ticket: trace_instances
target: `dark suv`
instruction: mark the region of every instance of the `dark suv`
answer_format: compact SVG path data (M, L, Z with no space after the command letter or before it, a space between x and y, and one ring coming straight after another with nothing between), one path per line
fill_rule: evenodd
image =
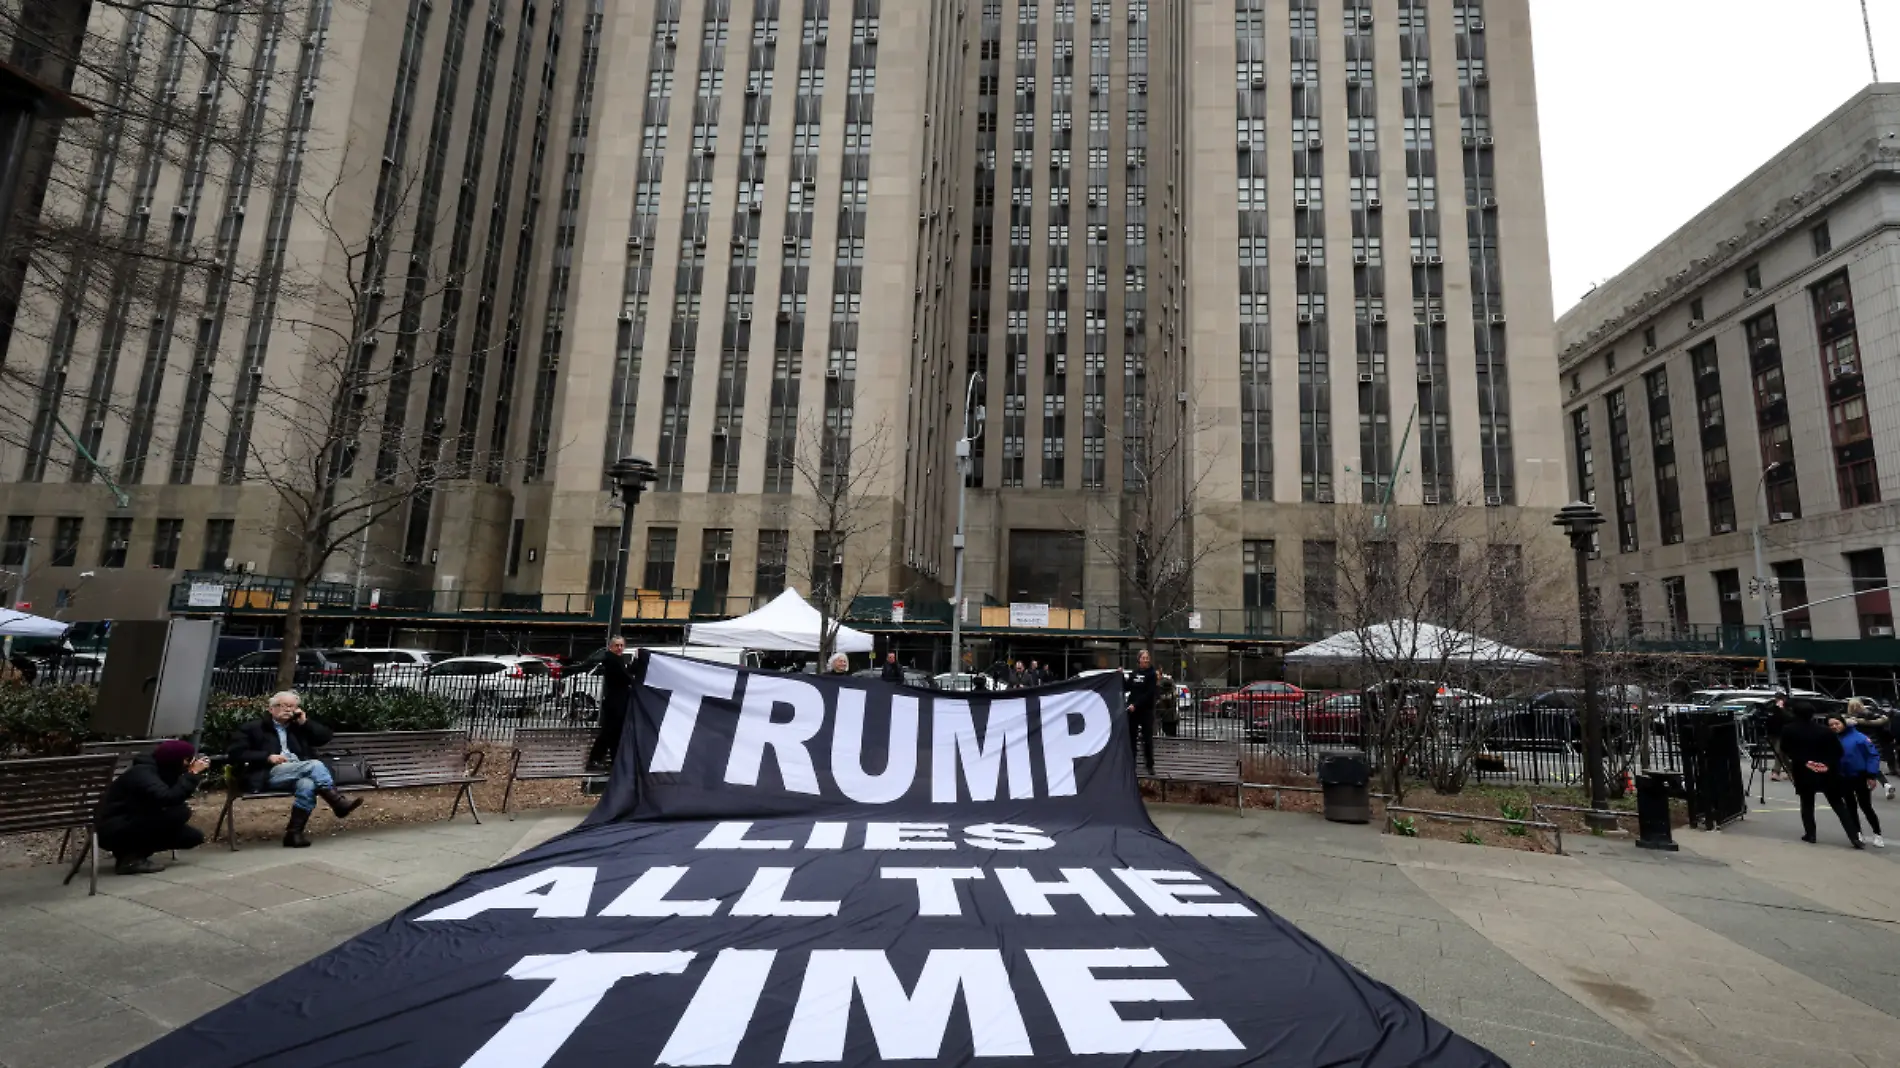
M246 654L214 670L211 689L239 696L265 696L276 689L281 650L262 650ZM349 672L343 663L322 649L299 649L296 654L296 664L292 684L295 688L309 690L369 684L371 676Z

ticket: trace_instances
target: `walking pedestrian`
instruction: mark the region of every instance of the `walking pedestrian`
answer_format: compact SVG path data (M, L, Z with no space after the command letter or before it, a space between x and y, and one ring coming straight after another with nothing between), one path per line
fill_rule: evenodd
M1150 778L1155 774L1154 735L1156 724L1155 707L1158 689L1158 674L1153 666L1149 652L1144 649L1139 652L1137 666L1128 676L1128 705L1131 745L1138 748L1138 755L1143 757L1146 770Z
M1889 768L1900 775L1900 763L1896 763L1894 748L1895 739L1891 714L1888 710L1858 697L1849 699L1847 711L1850 722L1858 726L1874 745L1878 757L1884 758ZM1875 775L1888 800L1895 799L1895 787L1880 769L1876 760Z
M590 771L603 771L609 766L619 747L635 681L625 658L626 644L624 637L615 634L610 640L600 666L601 688L598 728L585 767Z
M1877 780L1880 757L1872 741L1852 721L1841 716L1830 716L1828 722L1829 729L1838 737L1842 750L1839 773L1844 788L1857 807L1872 833L1870 844L1876 847L1884 847L1879 820L1871 802Z
M1811 717L1796 714L1795 718L1780 732L1781 744L1800 802L1804 832L1802 840L1811 844L1816 841L1814 798L1817 793L1825 796L1855 849L1861 849L1858 821L1838 772L1843 754L1841 740L1824 724Z

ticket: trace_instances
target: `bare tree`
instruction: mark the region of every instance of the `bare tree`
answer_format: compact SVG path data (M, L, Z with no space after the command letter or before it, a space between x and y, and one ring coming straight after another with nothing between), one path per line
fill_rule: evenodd
M1358 692L1360 729L1379 769L1383 788L1400 804L1413 779L1422 778L1446 794L1461 789L1474 760L1490 741L1496 719L1485 710L1496 699L1524 685L1523 668L1540 660L1518 660L1498 647L1525 648L1556 643L1569 613L1561 598L1562 555L1543 548L1552 542L1546 530L1529 528L1525 514L1482 507L1462 498L1446 506L1394 508L1371 504L1341 504L1329 510L1324 533L1334 546L1337 564L1333 599L1345 639L1339 664Z
M838 632L852 603L881 574L889 574L893 504L886 482L892 459L892 436L888 424L881 421L868 429L844 434L818 418L809 418L800 423L798 447L792 463L796 483L789 511L812 535L811 552L802 559L795 553L787 563L788 574L807 582L813 606L822 616L819 654L821 669L835 651Z
M1093 494L1087 498L1087 515L1070 517L1071 526L1082 530L1092 556L1109 563L1122 582L1117 605L1120 626L1137 634L1145 646L1154 648L1160 635L1184 631L1195 602L1194 575L1204 561L1229 547L1229 543L1195 533L1194 504L1212 473L1215 458L1197 444L1215 426L1212 418L1169 417L1163 407L1143 400L1117 435L1125 461L1121 496Z
M307 594L331 559L416 497L467 474L443 425L410 418L411 383L419 377L449 374L476 354L456 346L451 322L430 328L415 309L462 282L433 272L434 249L413 247L414 232L400 224L409 217L409 185L384 186L372 224L365 229L348 203L353 190L346 175L308 209L330 250L304 297L276 316L272 327L293 337L301 349L279 369L250 368L249 385L234 395L246 408L230 412L242 453L222 473L226 484L266 486L278 501L276 538L291 551L290 587L278 684L292 682ZM400 300L384 300L384 279L392 264L408 264Z

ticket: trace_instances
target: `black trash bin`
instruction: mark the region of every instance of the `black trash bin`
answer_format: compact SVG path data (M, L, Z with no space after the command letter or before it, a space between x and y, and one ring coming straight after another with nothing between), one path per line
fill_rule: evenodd
M1334 822L1366 823L1371 820L1370 796L1368 787L1370 774L1369 763L1364 753L1354 750L1329 750L1320 752L1317 773L1322 791L1322 811L1326 820Z
M1673 840L1669 807L1670 798L1684 795L1682 775L1675 773L1652 771L1636 776L1636 787L1639 836L1637 845L1643 848L1666 851L1677 851L1679 847Z

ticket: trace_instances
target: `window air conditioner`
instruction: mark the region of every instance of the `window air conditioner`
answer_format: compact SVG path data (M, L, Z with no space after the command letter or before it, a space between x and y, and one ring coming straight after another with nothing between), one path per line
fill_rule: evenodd
M1489 317L1490 323L1494 325L1504 325L1507 321L1506 316L1502 313L1492 313Z
M1355 254L1353 258L1355 266L1364 266L1368 265L1368 256L1362 253L1360 254Z
M1443 264L1443 260L1442 256L1434 255L1427 256L1428 265L1438 266Z
M1333 503L1334 499L1333 491L1329 489L1317 490L1315 495L1318 503Z
M1263 75L1254 75L1251 80L1251 87L1257 90L1266 88L1266 81Z
M1484 23L1480 20L1470 20L1467 25L1468 32L1474 34L1484 32Z
M1307 266L1311 264L1311 256L1307 253L1298 253L1296 256L1296 265L1303 266Z
M737 314L737 321L742 324L748 324L752 321L753 317L752 313L742 311Z
M1700 329L1704 324L1704 320L1700 318L1694 318L1689 321L1688 328L1692 330Z
M799 239L795 236L787 235L783 240L783 247L790 249L797 249L800 244Z
M1644 355L1649 355L1653 354L1657 351L1657 347L1653 345L1645 345L1642 351Z
M839 368L831 367L825 369L825 377L828 379L837 379L841 378L841 371Z
M1425 266L1428 258L1423 255L1415 255L1411 258L1414 266Z
M1381 312L1375 312L1370 315L1370 322L1376 325L1387 324L1387 316Z
M1487 196L1481 199L1481 206L1486 209L1494 209L1498 207L1498 201L1496 197Z
M1417 88L1428 88L1432 86L1433 82L1432 77L1427 73L1421 72L1415 79Z
M1372 384L1374 381L1374 375L1369 372L1361 372L1358 376L1358 380L1360 384Z
M1502 506L1504 502L1501 495L1487 495L1485 499L1486 506L1491 507L1495 507Z
M1429 318L1431 323L1435 325L1443 325L1446 321L1446 316L1442 313L1432 313Z
M1307 139L1306 146L1309 150L1320 150L1323 146L1323 140L1319 137L1311 137Z
M665 368L664 377L671 379L676 379L680 377L682 370L680 365L674 364L670 364Z
M1751 298L1759 295L1762 291L1759 287L1747 287L1744 292L1744 299Z
M729 552L721 551L715 551L712 555L712 559L714 563L725 563L730 561L731 555Z
M1869 627L1868 632L1870 637L1892 637L1895 629L1891 626L1877 626Z
M1368 210L1378 210L1382 208L1382 202L1380 198L1376 197L1371 197L1366 200L1365 205Z
M1298 314L1298 322L1302 324L1310 324L1314 322L1314 316L1310 313L1303 313Z
M1422 371L1417 374L1417 382L1422 385L1431 385L1435 381L1433 372L1427 371Z

